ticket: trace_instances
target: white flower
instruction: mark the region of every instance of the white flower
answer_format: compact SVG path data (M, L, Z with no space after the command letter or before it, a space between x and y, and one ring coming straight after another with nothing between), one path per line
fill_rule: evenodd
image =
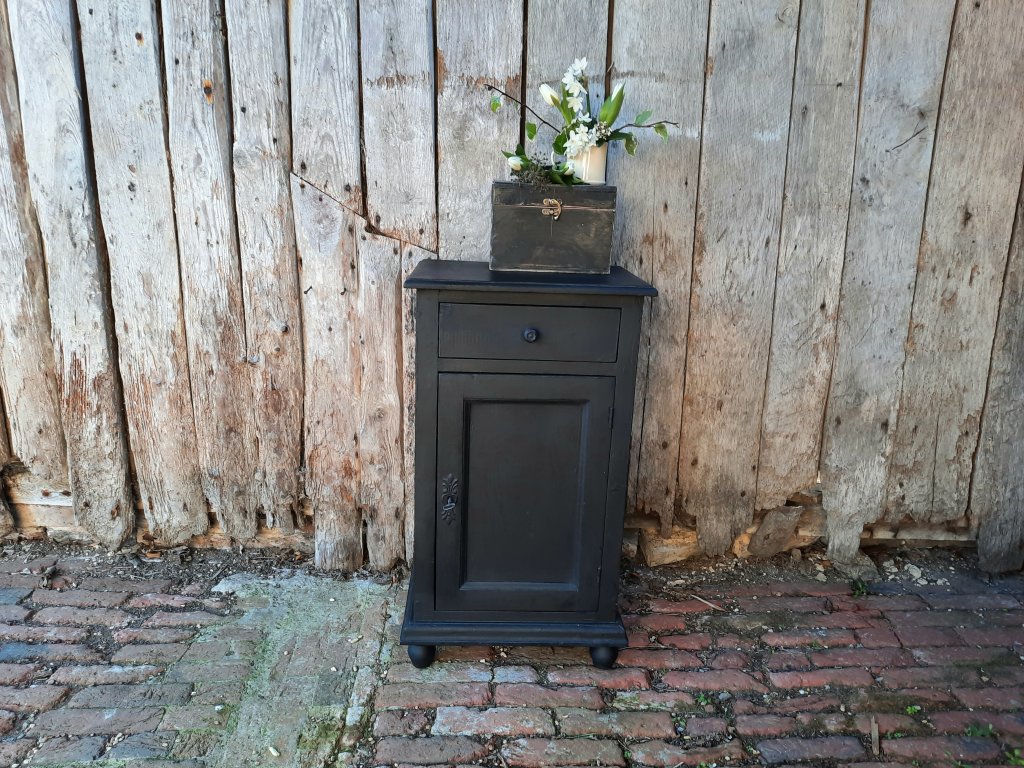
M566 160L564 165L566 173L575 173L575 164L573 160Z
M571 72L567 72L563 78L562 81L568 93L573 96L579 96L583 91L583 87L582 85Z
M577 114L577 119L582 123L589 124L593 119L591 115L587 113Z
M595 132L585 126L581 125L571 131L566 142L565 153L568 158L572 158L577 156L591 147L596 145L596 137Z
M579 113L583 107L583 100L581 96L575 95L567 97L566 102L567 106L575 112Z
M516 171L522 170L523 166L523 162L521 157L514 155L507 158L508 164L511 170Z
M578 58L574 60L570 67L570 71L574 72L577 77L581 77L587 66L587 60L584 56L583 58Z
M546 83L540 85L539 90L544 101L551 106L558 106L561 101L557 92Z

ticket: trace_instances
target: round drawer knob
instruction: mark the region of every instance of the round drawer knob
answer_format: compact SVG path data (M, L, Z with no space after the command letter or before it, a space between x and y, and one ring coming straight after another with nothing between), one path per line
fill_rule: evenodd
M534 328L528 328L523 331L522 336L525 341L529 343L535 342L539 337L539 332Z

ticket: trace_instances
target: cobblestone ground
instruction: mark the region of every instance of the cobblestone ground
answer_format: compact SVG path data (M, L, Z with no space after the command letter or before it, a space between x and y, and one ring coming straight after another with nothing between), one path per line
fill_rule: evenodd
M683 600L648 594L625 599L623 607L631 642L612 671L595 670L583 649L446 647L429 670L413 669L396 641L404 597L403 588L290 573L271 579L235 575L215 586L183 579L140 580L76 575L76 560L59 561L45 587L39 581L53 561L0 561L0 765L146 767L486 765L504 768L539 766L913 765L922 766L1024 765L1024 608L1019 579L990 583L964 578L951 587L880 584L868 594L849 582L790 581L688 589Z

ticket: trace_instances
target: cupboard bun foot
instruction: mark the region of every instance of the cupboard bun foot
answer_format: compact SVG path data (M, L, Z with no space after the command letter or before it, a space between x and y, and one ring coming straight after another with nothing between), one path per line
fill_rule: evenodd
M607 646L590 647L590 653L592 661L595 667L602 669L609 669L613 667L618 655L618 649Z
M431 665L435 659L436 653L436 646L432 645L409 645L407 649L409 658L414 667L421 669L425 669Z

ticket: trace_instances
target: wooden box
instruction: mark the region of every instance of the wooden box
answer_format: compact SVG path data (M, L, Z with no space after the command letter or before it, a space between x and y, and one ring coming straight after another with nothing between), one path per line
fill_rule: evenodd
M492 189L492 219L490 269L498 271L536 271L574 273L608 274L610 270L612 236L615 210L616 190L615 186L599 185L555 186L544 188L513 182L494 182Z
M429 666L439 645L582 645L590 647L595 665L610 667L627 638L616 608L640 326L644 297L657 294L652 286L617 266L607 275L566 275L492 272L481 262L426 260L419 264L404 284L417 291L416 324L415 546L413 572L401 637L415 666Z

